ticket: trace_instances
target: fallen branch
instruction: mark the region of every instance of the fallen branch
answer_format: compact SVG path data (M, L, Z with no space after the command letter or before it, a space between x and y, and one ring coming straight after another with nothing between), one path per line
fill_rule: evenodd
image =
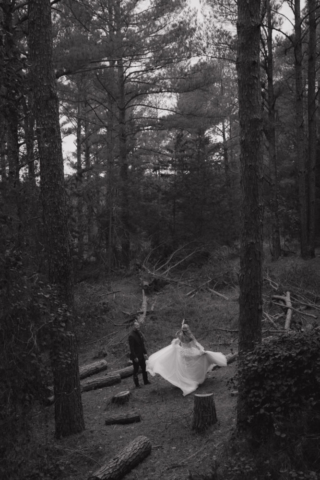
M203 283L186 294L186 296L190 296L191 295L212 281L212 279L209 279L209 280Z
M263 278L268 281L271 287L272 288L277 291L278 291L279 287L279 285L269 277L269 275L267 272L267 276Z
M229 300L228 297L227 297L224 295L208 287L208 289L210 292L223 298L226 300Z
M146 316L147 312L147 298L144 289L142 291L142 300L141 313L138 318L138 322L141 324L143 324L145 321Z
M314 315L307 313L301 311L291 306L292 307L286 307L288 306L279 303L273 302L274 304L280 306L284 308L289 308L294 311L302 315L314 318L315 319L319 318L318 317Z
M278 327L269 314L265 312L263 312L266 317L275 328L277 329Z
M287 309L286 318L284 329L287 330L291 327L290 326L292 318L292 311L295 309L293 309L289 290L288 292L287 290L285 298L284 296L273 295L272 299L278 299L284 302ZM280 306L282 306L283 307L284 306L280 304Z

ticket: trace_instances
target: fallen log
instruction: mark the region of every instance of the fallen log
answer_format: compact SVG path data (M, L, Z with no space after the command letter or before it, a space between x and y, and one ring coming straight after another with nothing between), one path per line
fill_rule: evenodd
M105 370L108 368L108 364L107 364L106 360L100 360L87 365L85 365L79 368L79 372L80 378L81 380L88 377Z
M105 425L122 424L127 424L140 422L141 420L140 414L135 412L128 412L126 413L110 415L105 419Z
M194 405L193 418L192 429L198 432L202 432L217 422L217 418L215 405L213 396L213 392L208 394L194 394Z
M212 293L225 299L225 300L229 300L228 297L227 297L224 295L216 291L215 290L208 287L208 290Z
M112 374L116 374L120 375L121 379L129 377L133 375L133 366L127 366L129 367L125 367L125 368L113 371ZM140 367L138 373L141 373L141 369Z
M130 443L117 455L105 465L91 475L87 480L120 480L151 453L152 447L150 440L144 436L139 436Z
M81 391L84 392L100 388L102 388L110 386L117 384L121 382L121 378L120 375L116 374L111 374L105 376L94 379L81 383Z
M113 403L117 405L122 405L129 402L130 396L131 396L131 392L128 390L119 393L113 396L111 400L111 403Z

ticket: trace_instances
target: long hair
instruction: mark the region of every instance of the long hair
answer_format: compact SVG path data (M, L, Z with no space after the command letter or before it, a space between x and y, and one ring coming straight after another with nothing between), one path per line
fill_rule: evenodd
M186 324L185 324L183 320L181 328L176 332L176 336L178 337L180 341L184 343L188 343L195 339L195 338L191 331L189 326Z

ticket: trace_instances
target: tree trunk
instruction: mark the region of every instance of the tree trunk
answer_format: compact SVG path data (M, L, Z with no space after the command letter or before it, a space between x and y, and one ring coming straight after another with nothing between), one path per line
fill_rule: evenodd
M130 262L130 221L129 198L129 181L128 177L129 173L127 153L126 108L125 79L123 61L123 42L121 28L121 6L119 1L115 1L115 15L116 39L118 50L116 53L117 58L118 104L118 114L119 128L118 126L119 146L120 174L120 194L122 238L121 237L122 259L123 265L128 269Z
M260 46L260 1L250 2L246 0L238 0L238 47L237 64L239 101L241 178L243 199L241 212L242 216L241 248L240 259L240 285L239 342L239 363L242 354L253 349L255 342L261 342L262 294L262 217L260 175L260 171L262 160L261 144L262 134L262 125L260 83L260 64L259 60ZM238 427L246 422L247 416L245 398L240 385L239 390L238 415Z
M113 459L90 476L88 480L120 480L151 453L152 447L150 440L144 436L139 436L129 444L116 456Z
M80 269L83 262L84 256L84 219L83 208L82 175L82 110L81 87L79 81L78 88L77 115L76 119L77 123L76 134L77 176L76 175L77 183L77 245L78 269Z
M217 422L217 418L215 405L213 396L213 392L208 394L194 394L194 405L193 418L192 429L198 432L202 432Z
M305 156L304 131L303 93L303 85L302 66L303 58L301 32L301 24L302 24L300 8L300 0L295 0L295 41L294 45L295 61L295 73L296 95L296 142L297 164L298 178L299 200L300 230L301 254L302 258L308 258L308 239L307 216L307 188L306 171Z
M309 198L308 207L308 257L315 258L315 228L316 206L316 181L315 177L317 150L317 130L316 121L317 111L316 88L316 55L317 57L316 44L317 41L316 36L316 0L308 0L309 32L309 44L308 67L308 187L309 185L308 194Z
M267 68L268 90L268 136L269 158L269 162L271 174L271 198L270 202L271 218L271 231L272 245L271 252L273 260L277 260L281 254L279 215L278 192L279 188L278 183L277 159L276 148L276 130L275 125L276 121L275 98L274 93L273 62L273 46L272 31L273 33L272 17L271 0L268 0L267 11L268 32L267 43Z
M53 315L54 321L52 328L51 358L54 381L55 413L56 437L58 438L81 432L85 428L84 423L79 376L77 343L74 332L73 319L73 282L72 265L69 244L69 233L67 223L62 148L60 132L58 100L53 64L51 10L50 0L28 0L29 52L30 77L34 98L34 113L37 129L37 137L40 160L41 188L46 252L49 274L49 281L54 287L52 294Z

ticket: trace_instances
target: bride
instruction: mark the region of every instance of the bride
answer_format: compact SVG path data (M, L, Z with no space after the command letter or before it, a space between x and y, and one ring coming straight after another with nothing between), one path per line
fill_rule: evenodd
M176 338L172 341L170 345L156 352L150 356L146 363L146 369L152 376L158 374L168 381L182 390L184 396L189 394L198 388L199 385L203 383L206 377L206 373L211 369L213 365L223 366L227 366L227 358L221 353L217 352L205 351L202 345L198 343L187 324L186 325L183 320L181 328L176 334Z

